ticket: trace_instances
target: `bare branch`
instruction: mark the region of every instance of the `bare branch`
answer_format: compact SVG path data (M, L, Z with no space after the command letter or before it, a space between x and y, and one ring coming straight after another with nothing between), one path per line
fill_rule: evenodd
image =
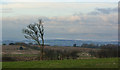
M29 24L26 29L24 29L22 30L24 34L24 37L27 39L31 39L35 40L38 44L40 47L40 37L42 41L42 45L41 50L42 56L41 54L42 58L43 58L42 54L43 55L44 41L43 34L44 36L44 28L42 22L42 18L41 20L40 18L39 23Z

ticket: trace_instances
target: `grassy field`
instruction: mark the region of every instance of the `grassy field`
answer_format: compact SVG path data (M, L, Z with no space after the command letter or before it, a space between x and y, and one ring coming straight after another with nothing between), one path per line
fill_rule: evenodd
M118 58L101 58L97 59L86 59L72 60L50 60L36 61L25 61L11 62L3 62L2 64L3 68L118 68Z

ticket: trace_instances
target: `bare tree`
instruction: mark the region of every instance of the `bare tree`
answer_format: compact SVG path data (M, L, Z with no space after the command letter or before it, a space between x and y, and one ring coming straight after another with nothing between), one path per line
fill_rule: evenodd
M40 49L41 53L40 58L42 61L43 59L44 45L44 36L43 38L44 34L44 29L42 19L41 20L40 18L38 23L30 24L24 29L23 28L24 37L27 39L31 39L35 41L36 41L36 42L40 47L41 51ZM42 45L41 47L40 40L42 40Z

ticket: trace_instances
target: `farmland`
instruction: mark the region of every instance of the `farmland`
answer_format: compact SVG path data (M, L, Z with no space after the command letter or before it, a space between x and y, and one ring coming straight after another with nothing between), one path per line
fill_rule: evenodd
M3 62L5 60L6 62L5 58L6 60L6 56L7 58L7 62L9 58L10 60L11 58L15 60L15 61L18 60L16 61L21 61L22 59L22 61L26 60L24 61L29 60L39 60L37 59L40 55L40 51L38 50L32 49L28 47L24 46L23 45L24 49L25 50L19 50L19 47L21 46L17 45L5 45L7 46L2 46ZM96 50L94 49L86 48L72 47L65 47L51 46L45 46L45 50L43 51L47 52L45 54L47 59L49 56L50 60L53 59L57 59L57 56L59 56L59 53L65 56L67 55L71 55L69 53L73 52L73 54L76 56L77 53L77 59L83 59L96 58L92 56L90 56L88 52L92 50ZM75 54L74 52L75 51Z
M21 46L17 45L5 45L7 46L2 46L3 51L2 52L3 56L3 60L2 67L5 68L118 68L118 59L117 57L111 58L98 58L90 55L89 52L92 51L96 51L100 49L89 48L73 47L66 47L50 46L45 46L45 50L43 51L47 52L44 54L48 57L44 57L47 58L43 60L39 60L38 58L40 54L39 50L32 49L27 47L23 46L24 50L20 50L19 47ZM56 55L57 55L57 51L65 57L61 57L64 59L57 59ZM70 54L68 54L72 52L75 54L77 54L77 58L76 55ZM65 56L68 55L69 55L69 59ZM74 51L78 51L76 52L74 53ZM74 57L76 58L71 58Z

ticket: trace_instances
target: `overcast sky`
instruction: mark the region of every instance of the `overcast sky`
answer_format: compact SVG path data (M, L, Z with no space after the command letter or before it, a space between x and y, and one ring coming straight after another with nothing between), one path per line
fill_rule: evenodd
M6 2L4 3L9 2L118 2L120 0L1 0L1 2Z
M8 3L4 0L3 9L2 8L3 18L3 23L2 28L3 34L2 32L3 37L3 40L23 40L25 39L22 33L22 29L26 27L27 25L38 21L39 18L41 18L44 20L45 34L45 39L61 39L80 40L91 40L104 41L108 41L117 40L118 38L118 24L117 20L118 20L117 4L117 0L110 0L111 2L97 3L81 3L77 0L75 0L77 2L72 2L74 0L72 0L71 1L71 3L64 3L56 2L59 1L60 0L56 0L53 4L53 2L37 2L39 3L34 2L30 3L26 2L25 3L21 2L21 3L16 0L18 2L16 3ZM94 0L94 1L98 2L98 0ZM86 2L89 0L85 0ZM12 0L8 0L10 1ZM30 0L32 1L34 0ZM52 1L54 0L50 0ZM100 0L102 1L104 0Z

